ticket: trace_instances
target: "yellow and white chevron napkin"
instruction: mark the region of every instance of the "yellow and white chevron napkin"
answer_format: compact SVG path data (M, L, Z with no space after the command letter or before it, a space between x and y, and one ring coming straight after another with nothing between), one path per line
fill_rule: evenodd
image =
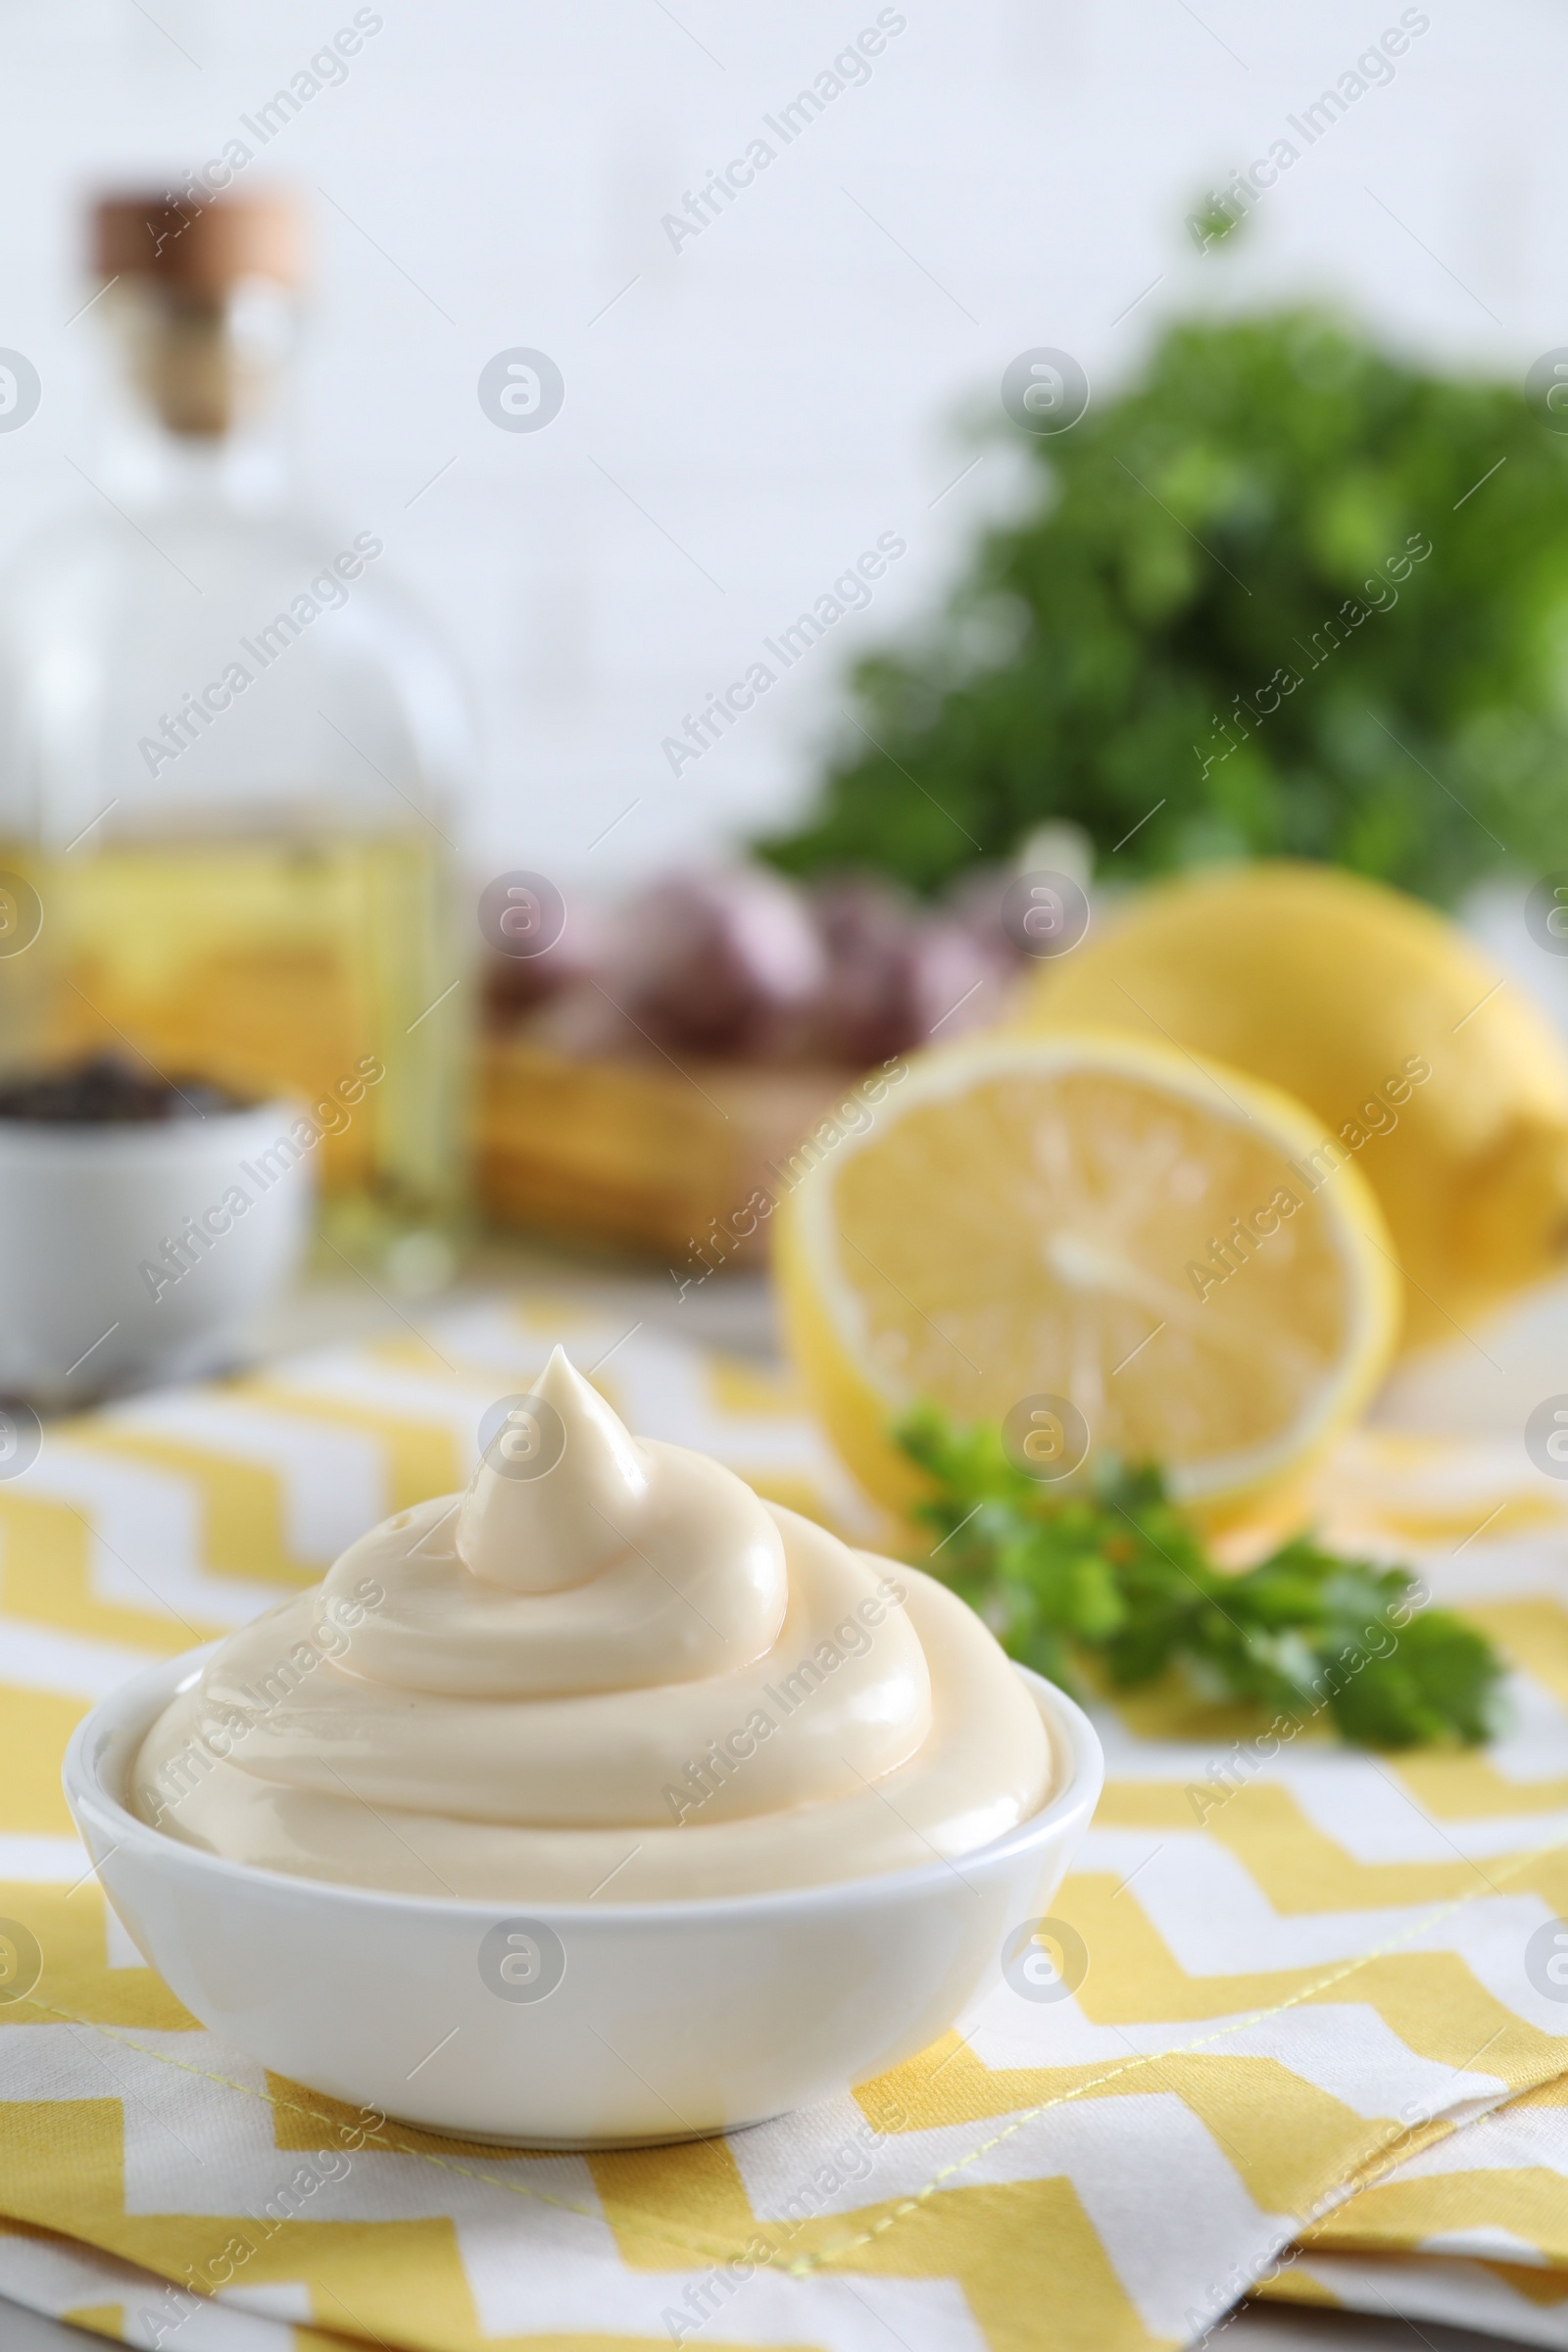
M0 2001L0 2292L153 2352L320 2352L361 2343L417 2352L551 2345L819 2346L849 2352L1126 2352L1195 2340L1245 2292L1479 2324L1525 2341L1568 2347L1568 1984L1553 1922L1568 1917L1568 1511L1518 1450L1355 1439L1323 1493L1333 1533L1417 1558L1437 1600L1473 1609L1515 1665L1511 1729L1489 1752L1370 1758L1311 1737L1264 1757L1251 1720L1154 1696L1099 1711L1110 1764L1102 1812L1056 1908L1087 1947L1088 1972L1073 1997L1040 2003L1004 1986L941 2045L827 2106L718 2142L605 2156L501 2154L358 2116L264 2072L200 2030L145 1966L104 1904L59 1796L59 1754L85 1706L146 1661L217 1635L311 1578L371 1521L466 1478L483 1406L522 1386L563 1337L635 1428L716 1452L765 1492L858 1533L855 1498L779 1378L617 1317L588 1293L453 1310L424 1339L324 1351L233 1383L150 1396L49 1431L38 1461L0 1489L0 1915L37 1940L44 1967L28 1999Z

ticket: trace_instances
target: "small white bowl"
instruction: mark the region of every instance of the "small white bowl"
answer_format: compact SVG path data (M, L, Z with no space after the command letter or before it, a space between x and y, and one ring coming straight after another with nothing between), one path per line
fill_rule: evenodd
M1101 1743L1085 1714L1052 1685L1019 1668L1050 1732L1058 1785L1044 1809L1009 1835L958 1859L839 1885L713 1900L633 1904L540 1904L520 1918L514 1906L372 1891L284 1875L204 1853L145 1824L123 1805L127 1774L152 1720L198 1674L211 1646L152 1667L97 1704L75 1731L64 1764L65 1794L110 1900L142 1954L203 2025L270 2070L336 2099L432 2130L501 2144L587 2148L660 2143L744 2128L883 2073L935 2040L999 1975L1004 1943L1046 1910L1089 1823L1103 1779Z
M0 1394L64 1408L126 1387L194 1377L231 1361L247 1321L293 1276L308 1237L318 1150L302 1150L291 1134L302 1110L286 1101L162 1121L70 1125L0 1117ZM185 1261L165 1255L172 1242Z

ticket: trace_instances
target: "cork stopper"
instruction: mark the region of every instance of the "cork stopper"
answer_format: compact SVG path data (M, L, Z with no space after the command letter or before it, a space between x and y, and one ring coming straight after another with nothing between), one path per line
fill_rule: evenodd
M302 220L292 197L279 189L262 189L217 199L204 205L164 193L107 195L94 207L93 264L102 279L151 277L163 285L194 297L220 298L240 279L263 276L287 287L298 284L302 271Z
M233 294L240 285L269 280L281 296L298 283L302 272L302 220L292 197L280 190L263 188L207 202L164 193L105 196L93 210L93 261L98 275L116 288L110 303L125 321L133 377L169 431L187 439L214 441L227 433L262 397L267 371L237 326Z

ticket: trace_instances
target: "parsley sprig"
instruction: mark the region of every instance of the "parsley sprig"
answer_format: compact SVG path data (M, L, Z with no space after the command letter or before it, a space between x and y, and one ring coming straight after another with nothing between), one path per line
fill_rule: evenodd
M1016 1469L994 1427L957 1428L932 1407L920 1407L898 1425L898 1442L934 1482L934 1495L915 1509L943 1541L926 1564L976 1609L1011 1655L1071 1691L1080 1659L1096 1660L1112 1689L1134 1689L1175 1669L1204 1700L1252 1702L1302 1724L1326 1709L1342 1739L1390 1750L1442 1740L1477 1744L1494 1729L1504 1667L1485 1636L1449 1611L1422 1606L1425 1591L1410 1571L1334 1555L1301 1533L1246 1572L1230 1572L1213 1562L1192 1518L1169 1498L1160 1470L1103 1461L1087 1486L1046 1486Z

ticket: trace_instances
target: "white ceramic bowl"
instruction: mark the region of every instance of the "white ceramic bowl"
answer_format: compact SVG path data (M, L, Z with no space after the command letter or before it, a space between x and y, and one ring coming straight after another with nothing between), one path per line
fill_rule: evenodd
M156 1122L74 1126L0 1118L0 1393L66 1407L127 1386L182 1379L222 1367L237 1351L246 1323L294 1274L308 1235L318 1149L302 1151L290 1138L299 1107L276 1100L257 1106ZM164 1256L170 1242L179 1245L187 1264ZM195 1221L206 1243L190 1239L186 1219Z
M207 1648L153 1667L93 1707L71 1740L64 1769L67 1798L110 1900L143 1955L201 2023L268 2068L334 2098L434 2130L507 2144L590 2147L661 2142L743 2127L824 2097L883 2072L936 2039L998 1976L1004 1943L1023 1923L1044 1915L1093 1814L1103 1772L1100 1742L1086 1716L1054 1687L1019 1668L1049 1727L1057 1768L1057 1792L1029 1823L959 1860L829 1886L713 1900L636 1904L541 1904L524 1919L511 1906L349 1888L217 1858L152 1829L124 1808L125 1778L150 1722L211 1654Z

